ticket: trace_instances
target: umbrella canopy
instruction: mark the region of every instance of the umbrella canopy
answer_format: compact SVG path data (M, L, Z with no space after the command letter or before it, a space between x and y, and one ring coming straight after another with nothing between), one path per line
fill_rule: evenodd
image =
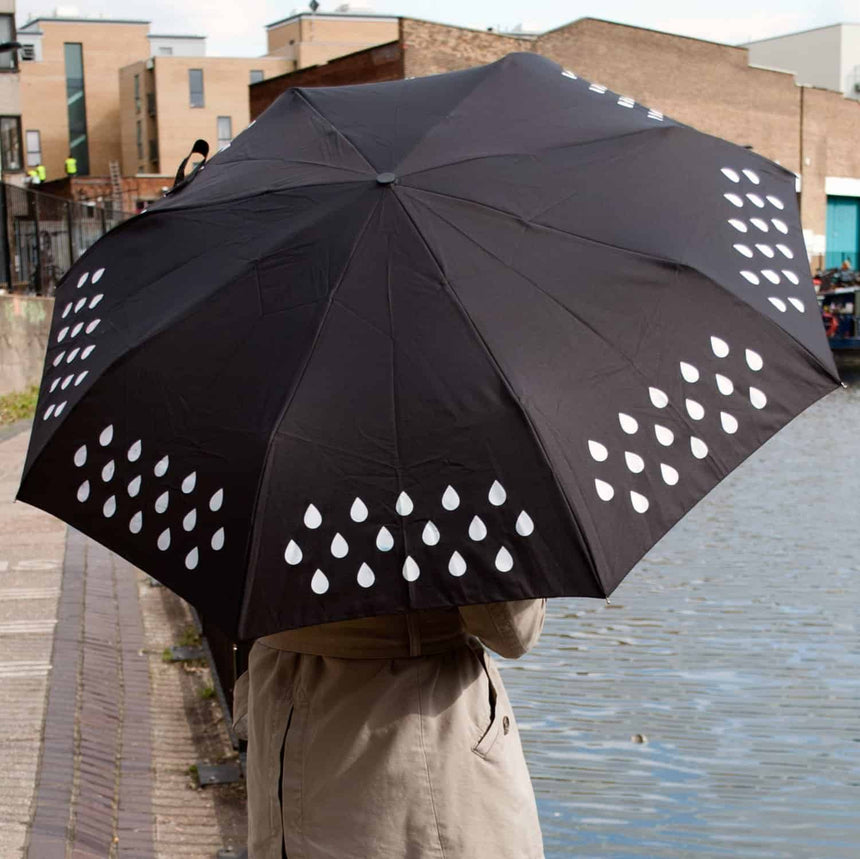
M238 639L292 627L406 610L542 596L608 595L641 556L718 482L788 421L839 383L810 282L791 172L753 153L684 126L532 54L515 54L489 66L435 77L364 86L290 90L183 188L104 237L80 259L59 286L38 409L19 497L67 521L173 588Z

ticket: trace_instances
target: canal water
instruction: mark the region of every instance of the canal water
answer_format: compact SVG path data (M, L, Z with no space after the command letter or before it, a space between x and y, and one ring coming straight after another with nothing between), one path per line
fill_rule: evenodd
M611 603L580 599L551 600L544 634L535 652L501 668L518 717L538 802L548 859L702 857L859 859L860 848L860 375L845 376L849 390L838 390L797 418L716 488L649 553L613 595Z

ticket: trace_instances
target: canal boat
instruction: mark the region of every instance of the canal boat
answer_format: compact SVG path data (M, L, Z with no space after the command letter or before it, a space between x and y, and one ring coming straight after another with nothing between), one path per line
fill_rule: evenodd
M843 368L849 367L854 368L860 367L860 285L851 285L820 293L818 299L828 340L838 367Z

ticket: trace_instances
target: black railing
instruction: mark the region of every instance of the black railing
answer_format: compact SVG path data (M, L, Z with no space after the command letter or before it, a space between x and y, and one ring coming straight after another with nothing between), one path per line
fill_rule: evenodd
M0 183L0 289L10 292L48 296L53 295L57 284L67 270L98 238L129 217L130 213L115 211L111 208L59 198L31 189Z

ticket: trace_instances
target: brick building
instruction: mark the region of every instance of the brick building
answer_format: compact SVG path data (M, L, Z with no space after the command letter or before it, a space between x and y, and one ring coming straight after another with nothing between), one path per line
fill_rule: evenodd
M748 49L588 18L539 35L506 34L466 29L400 17L397 40L312 67L283 75L251 86L251 117L255 117L288 87L369 82L435 74L495 61L511 51L535 51L586 77L701 130L752 148L800 175L801 211L813 268L824 263L829 196L851 194L860 199L860 102L844 98L840 92L798 85L793 73L750 66ZM835 262L845 249L830 247L826 262Z

